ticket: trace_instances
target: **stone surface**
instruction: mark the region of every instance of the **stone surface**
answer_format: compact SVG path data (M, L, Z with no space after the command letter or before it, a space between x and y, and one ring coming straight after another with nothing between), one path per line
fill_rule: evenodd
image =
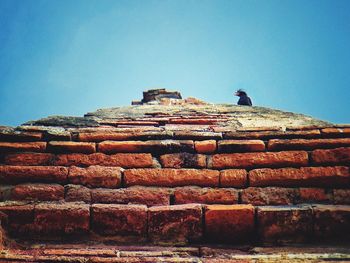
M14 154L9 154L5 156L4 160L5 164L14 165L32 165L36 166L43 165L50 165L54 159L54 155L49 153L12 153Z
M348 164L350 161L350 147L343 147L341 148L332 149L324 150L316 150L312 151L311 158L313 163L316 164Z
M95 143L82 142L62 141L50 141L48 144L48 150L53 152L64 153L92 153L96 152L96 147Z
M350 138L340 138L338 139L297 139L289 140L275 139L269 140L268 145L268 150L278 151L283 150L310 150L324 148L333 148L346 146L350 146Z
M242 190L241 196L242 203L246 204L250 204L258 206L265 205L291 205L294 203L298 193L296 189L292 188L288 188L268 187L264 188L256 187L250 187Z
M263 141L259 140L220 140L218 143L218 151L221 152L260 152L265 150L265 145Z
M249 178L251 186L309 186L322 186L326 187L333 186L350 186L350 177L349 168L344 166L338 166L334 167L304 167L300 168L262 169L256 169L249 172Z
M44 152L46 149L46 142L0 142L0 151L3 152L26 152L24 151L33 152Z
M196 152L201 153L212 153L216 151L217 147L217 142L214 140L206 140L202 141L195 141L194 144L195 144L195 148Z
M133 236L137 236L144 237L147 233L147 207L142 205L132 205L102 204L93 204L92 207L92 230L97 233L103 235L114 235Z
M128 186L136 185L151 186L170 186L168 187L181 186L193 185L202 186L218 186L219 182L219 171L203 169L202 170L192 169L176 169L164 168L162 169L129 169L124 171L125 184Z
M174 192L175 200L175 204L186 204L190 203L211 204L238 204L238 190L234 189L230 189L212 188L190 187L183 187L181 188L177 188Z
M246 186L247 184L247 171L243 169L226 169L228 170L224 170L220 171L220 186L223 187L234 187L241 188Z
M149 208L148 216L149 232L149 236L152 241L158 243L175 243L182 244L195 241L200 240L203 234L202 231L202 207L197 204L187 204L185 205L163 206L153 207Z
M169 154L161 155L160 157L160 161L162 165L162 167L173 168L206 168L206 156L201 154L181 153L178 153L174 154Z
M69 173L68 179L70 183L76 184L80 184L91 187L99 187L116 188L121 186L121 169L117 167L109 167L101 166L95 165L97 166L90 166L86 168L82 168L73 166L70 168Z
M254 227L254 215L255 211L253 206L249 205L208 205L205 209L205 232L206 240L214 242L235 243L240 243L244 242L251 241L253 237Z
M14 186L14 187L11 192L11 200L29 200L50 201L56 201L64 199L64 187L58 184L21 184Z
M65 186L65 193L66 191L65 197L65 201L70 202L74 202L78 201L88 203L92 202L91 201L91 193L90 189L81 185L80 185L69 184Z
M308 156L307 152L303 151L289 151L287 152L277 152L245 153L220 154L216 154L212 156L212 167L220 169L227 168L249 168L266 167L299 166L306 166L308 163Z
M309 241L312 237L312 212L311 207L307 206L284 207L272 206L267 206L263 207L258 207L257 211L258 229L259 237L262 242L275 244L278 243L301 243Z

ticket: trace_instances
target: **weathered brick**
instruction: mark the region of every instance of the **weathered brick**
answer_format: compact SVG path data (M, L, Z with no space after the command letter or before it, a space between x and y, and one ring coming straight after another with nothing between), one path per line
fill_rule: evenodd
M19 143L11 142L0 142L0 152L25 152L23 151L32 152L44 152L46 149L46 142L17 142Z
M68 168L59 166L0 166L0 181L5 182L11 183L22 182L65 182L67 178L68 174Z
M201 154L181 153L177 153L173 154L169 154L161 155L160 157L160 161L163 167L172 168L205 168L206 166L206 156Z
M221 154L216 154L212 156L212 167L221 169L226 168L246 168L269 167L297 166L306 166L308 163L308 156L307 152L303 151L288 151L284 152L270 152L248 153L243 153Z
M225 133L224 138L227 139L260 139L262 140L275 139L279 138L280 139L286 138L284 139L305 138L319 138L321 134L319 130L308 130L304 131L269 131L247 132L229 132Z
M94 203L103 203L126 204L141 204L149 206L162 205L170 205L170 199L171 189L165 188L147 187L143 187L136 186L132 187L117 189L94 189L91 191L92 201Z
M9 130L4 130L0 131L0 141L15 142L29 141L30 142L35 141L39 141L41 140L43 136L41 132L32 132L18 131L11 129L7 129Z
M340 205L317 205L313 207L314 217L314 229L315 237L319 240L328 242L332 240L338 241L342 240L349 241L350 231L350 206Z
M90 203L91 201L91 193L90 189L81 185L79 185L69 184L65 186L65 193L66 191L65 197L65 201L70 202L83 201L81 202Z
M69 182L75 184L80 184L85 185L91 187L102 187L113 188L120 187L121 183L121 169L118 167L107 167L101 166L95 165L97 166L90 166L86 168L75 167L75 166L70 167L68 178Z
M104 119L98 123L104 125L119 126L117 127L124 126L158 126L159 124L158 122L150 121L143 121L125 120L112 120Z
M182 139L199 140L215 140L222 139L222 134L217 132L210 132L192 131L175 131L174 134L174 138L178 139Z
M0 185L0 201L5 201L10 199L10 197L13 186L9 185ZM1 220L1 216L0 218Z
M332 196L331 192L326 190L327 189L319 188L300 188L299 191L299 197L297 201L299 203L331 203L332 201Z
M218 123L216 122L226 121L226 119L220 119L212 118L214 119L202 118L184 118L178 119L180 118L169 119L170 124L183 124L200 125L212 125Z
M249 180L251 186L322 186L326 187L333 186L350 186L350 173L348 167L340 166L334 167L305 167L299 168L263 169L256 169L249 172Z
M251 132L268 131L280 131L281 129L281 127L274 126L271 126L267 127L239 127L235 129L239 132Z
M337 204L345 204L350 205L350 189L334 189L333 191L334 203Z
M350 163L350 147L344 147L340 148L323 150L316 150L312 151L311 156L312 162L315 164L346 164Z
M142 205L127 205L105 204L93 204L92 207L92 230L98 234L107 235L137 236L145 237L147 233L147 207Z
M223 187L236 187L241 188L246 186L247 182L247 171L243 169L228 169L226 170L222 170L220 173L220 186Z
M89 232L90 218L90 214L89 205L84 204L80 203L41 203L35 206L34 217L35 228L36 232L39 236L43 235L48 237L55 238L59 237L63 235L82 234Z
M165 124L165 130L168 131L200 131L200 132L205 130L209 130L211 127L211 125L207 125L191 124Z
M148 215L149 234L150 239L154 242L170 243L175 244L181 244L193 241L197 241L201 239L202 235L202 209L201 205L195 204L187 204L185 205L161 206L150 207Z
M153 152L157 153L178 152L194 152L194 145L193 141L187 140L155 140L153 141L105 141L98 144L98 151L105 153L109 153L128 152Z
M265 145L263 141L259 140L221 140L219 141L218 142L218 151L221 152L260 152L265 150Z
M308 241L312 238L312 209L308 206L291 206L287 207L275 206L266 206L262 207L257 207L258 232L260 240L265 243L302 243Z
M125 170L124 174L126 186L136 185L151 186L170 186L168 187L181 186L193 185L204 186L218 186L219 182L219 171L203 169L202 170L190 169L175 169L166 168L162 169L133 169Z
M212 153L216 151L217 147L217 142L214 140L206 140L202 141L195 141L194 143L196 152L201 153Z
M296 189L292 188L286 188L268 187L264 188L252 187L248 187L250 188L243 189L241 194L242 198L242 203L255 205L259 206L260 205L292 205L297 197L298 193Z
M292 140L275 139L269 140L268 145L268 149L271 150L275 151L286 150L310 150L324 148L333 148L337 147L350 146L350 138L340 138L336 139L290 139Z
M110 166L114 166L128 168L135 168L152 167L153 164L152 155L148 153L123 153L108 155L101 153L94 153L92 154L63 154L57 155L53 162L55 165L70 166L74 165L75 166L89 166L93 165Z
M107 131L99 131L95 132L82 132L78 134L78 138L80 141L89 142L100 142L109 140L114 141L135 140L135 139L140 140L153 140L168 139L172 137L172 135L170 132L150 131L125 132Z
M11 200L30 200L51 201L57 201L63 199L64 199L64 187L58 184L21 184L14 186L14 187L11 192Z
M207 205L205 211L205 229L206 239L209 241L218 241L228 243L240 243L248 241L251 241L254 229L254 207L250 205Z
M175 204L201 203L202 204L234 204L238 203L238 190L234 189L211 188L191 187L184 187L182 188L177 188L174 192L175 200Z
M323 138L324 137L345 137L345 136L349 137L350 133L350 128L325 128L321 130Z
M54 155L49 153L12 153L14 154L9 154L5 156L4 160L5 164L14 165L42 165L47 165L51 164L52 160L54 159Z
M53 152L64 153L92 153L96 152L96 147L95 143L83 142L62 141L61 141L50 141L48 144L48 150Z

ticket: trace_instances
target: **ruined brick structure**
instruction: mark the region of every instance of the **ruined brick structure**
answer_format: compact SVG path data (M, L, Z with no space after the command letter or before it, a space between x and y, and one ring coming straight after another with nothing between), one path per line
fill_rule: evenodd
M263 108L212 104L193 105L181 99L181 105L141 105L100 110L81 117L50 117L25 124L16 128L2 127L0 134L0 216L1 220L0 243L3 251L0 255L0 262L260 262L256 254L267 256L262 260L271 260L269 248L253 249L260 246L273 245L281 263L293 259L294 246L303 244L327 247L310 250L302 262L320 262L323 258L336 261L340 258L350 259L349 243L350 239L350 126L329 124L306 116ZM339 252L328 246L335 242L344 248ZM279 245L291 246L287 253ZM219 244L225 244L227 248L215 248ZM245 247L232 249L232 245Z

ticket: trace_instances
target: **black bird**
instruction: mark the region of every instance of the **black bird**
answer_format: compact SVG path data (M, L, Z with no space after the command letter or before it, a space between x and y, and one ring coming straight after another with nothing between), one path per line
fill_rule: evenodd
M241 89L240 89L235 92L235 95L240 97L237 104L240 105L252 106L252 102L250 98L251 97L248 97L247 93Z

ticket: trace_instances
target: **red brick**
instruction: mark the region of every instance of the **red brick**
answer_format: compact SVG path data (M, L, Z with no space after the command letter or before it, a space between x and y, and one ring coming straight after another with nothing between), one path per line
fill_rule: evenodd
M247 171L243 169L228 169L226 170L222 170L220 173L220 186L223 187L236 187L241 188L246 186L247 182Z
M121 126L125 125L140 126L158 126L159 124L158 122L150 121L138 121L128 120L124 120L118 121L120 120L103 120L99 122L100 124L104 125Z
M9 154L5 156L4 160L5 164L14 165L47 165L51 164L52 160L54 159L54 155L49 153L12 153L14 154Z
M337 139L290 139L292 140L275 139L269 140L268 145L268 149L271 150L275 151L286 150L310 150L322 148L332 148L346 146L350 146L350 138L341 138Z
M69 184L65 186L66 195L65 193L65 201L70 202L75 202L79 201L87 203L90 203L91 201L91 193L90 189L81 185L80 185Z
M221 152L257 152L264 151L265 149L265 145L263 141L259 140L220 140L222 141L218 141L218 151Z
M323 137L345 137L345 136L349 137L350 133L350 128L325 128L321 130Z
M59 237L63 235L82 234L89 232L90 218L90 214L89 205L78 203L41 203L35 206L35 218L34 220L35 224L36 232L39 236L44 235L53 238Z
M217 142L214 140L206 140L202 141L195 141L194 144L195 144L195 148L196 152L201 153L212 153L216 151L217 147Z
M201 203L202 204L234 204L238 203L238 190L234 189L211 188L191 187L184 187L182 188L177 188L174 193L175 199L175 204Z
M287 207L275 206L267 206L263 207L257 207L258 233L261 241L265 243L302 243L308 241L312 238L312 212L311 207L305 206L291 206Z
M350 231L350 206L342 205L317 205L313 207L314 217L314 229L315 235L317 239L325 242L334 241L339 241L343 240L345 241L349 241Z
M348 164L350 161L350 147L343 147L341 148L332 149L324 150L316 150L312 151L311 156L312 162L315 164Z
M68 178L70 183L76 184L80 184L85 185L91 187L102 187L113 188L120 187L121 183L121 169L118 167L91 166L84 168L72 166L69 171L69 175Z
M165 130L168 131L201 131L208 130L213 126L209 125L202 125L196 124L198 125L192 124L165 124Z
M209 241L216 241L228 243L240 243L248 241L252 239L254 228L254 207L250 205L207 205L205 211L205 223L206 239Z
M194 118L190 118L186 119L182 118L181 119L175 118L177 119L171 119L169 120L170 124L184 124L201 125L212 125L218 123L216 122L226 121L226 119L220 119L212 118L214 119L202 118L204 119L198 118L199 119Z
M256 169L249 172L249 178L251 186L317 186L322 186L326 187L333 186L350 186L350 178L349 167L337 166L335 167L303 167L299 169L295 168L269 169Z
M148 218L149 230L149 236L152 241L155 242L178 244L183 244L189 242L200 240L203 234L202 231L202 209L201 205L195 204L188 204L184 205L162 206L157 206L149 208Z
M147 207L142 205L127 205L105 204L93 204L92 207L92 230L98 234L107 235L137 236L145 237L147 233Z
M334 202L336 204L345 204L350 205L350 189L335 189L333 190Z
M147 153L123 153L108 155L101 153L94 153L89 155L83 154L63 154L57 155L53 163L56 165L69 166L88 166L95 165L110 166L114 166L128 168L135 168L152 167L153 164L152 155Z
M160 157L160 161L162 165L162 167L173 168L206 168L206 156L201 154L181 153L177 153L173 154L169 154L161 155Z
M300 188L299 191L299 198L298 202L305 203L326 203L324 202L331 203L332 201L332 194L325 189L319 188Z
M109 140L116 141L133 140L138 139L142 140L167 139L171 137L171 133L167 132L151 131L147 131L127 132L105 131L99 131L95 132L83 132L79 133L78 138L80 141L89 142L100 142Z
M194 152L194 145L193 141L187 140L160 140L158 141L105 141L98 144L98 151L105 153L132 152L153 152L157 153L170 152Z
M50 151L62 153L68 152L69 153L92 153L96 152L96 147L95 143L82 142L62 141L50 141L48 144L48 148Z
M14 186L14 187L11 192L11 199L14 200L30 200L51 201L57 201L63 199L64 199L64 187L60 185L56 184L21 184Z
M133 169L125 170L124 174L126 186L136 185L153 186L167 186L171 187L178 186L194 185L203 186L218 186L219 182L219 171L203 169L202 170L190 169L173 169L166 168L162 169Z
M221 133L213 132L192 131L175 131L174 134L174 138L178 139L182 139L199 140L209 140L222 139L222 135Z
M307 152L303 151L289 151L287 152L273 152L251 153L243 153L221 154L216 154L212 156L212 167L221 169L226 168L245 168L268 167L272 167L295 166L306 166L308 163L308 156Z
M46 149L46 142L17 142L19 143L11 142L0 142L0 152L25 152L23 151L32 152L44 152Z
M68 168L59 166L0 166L0 181L5 182L13 183L18 182L65 182L67 178L68 174Z
M297 197L297 190L293 188L286 188L268 187L264 188L252 187L248 187L250 188L243 189L241 194L242 198L242 203L256 205L292 205Z
M227 139L259 139L264 140L278 138L292 139L295 138L319 138L321 134L319 130L308 130L304 131L270 131L248 132L226 132L224 138Z
M133 187L124 188L118 189L94 189L91 191L92 199L92 203L103 203L126 204L143 204L148 206L163 205L170 205L170 199L171 189L166 188L144 187L135 186Z
M289 131L294 131L298 130L302 131L318 129L326 128L328 126L322 125L302 125L298 126L294 126L286 127L286 130Z
M0 141L16 142L23 141L39 141L41 140L43 136L41 132L34 132L16 131L11 129L11 130L0 131Z

